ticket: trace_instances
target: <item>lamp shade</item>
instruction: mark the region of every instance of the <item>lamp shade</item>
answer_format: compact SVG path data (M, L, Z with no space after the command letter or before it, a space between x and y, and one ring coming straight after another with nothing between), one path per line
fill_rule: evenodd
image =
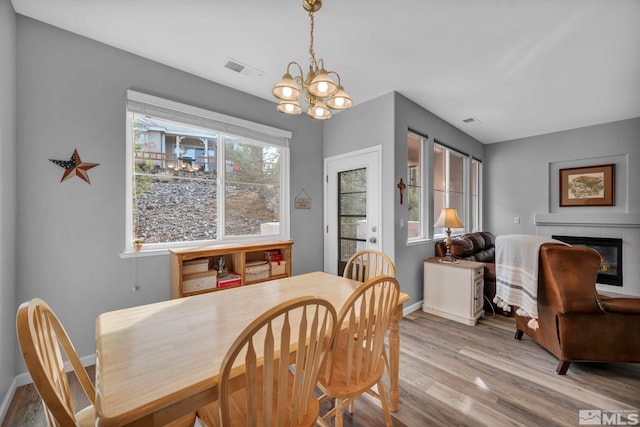
M297 101L280 101L277 108L281 113L288 114L300 114L302 111L302 107L301 107L299 102Z
M334 93L337 89L337 85L333 81L325 69L320 69L311 82L308 88L309 93L314 96L323 98L329 96Z
M324 104L320 98L316 98L314 103L308 108L307 113L312 118L320 120L325 120L331 117L332 114L329 108Z
M443 208L441 212L439 217L434 225L435 227L450 228L465 228L461 221L455 208Z
M344 90L342 86L338 86L338 90L328 99L327 104L328 107L335 110L343 110L348 108L352 106L352 101L351 99Z
M286 73L281 81L273 88L272 92L274 96L280 100L285 101L295 101L299 98L301 94L301 90L295 82L290 74Z

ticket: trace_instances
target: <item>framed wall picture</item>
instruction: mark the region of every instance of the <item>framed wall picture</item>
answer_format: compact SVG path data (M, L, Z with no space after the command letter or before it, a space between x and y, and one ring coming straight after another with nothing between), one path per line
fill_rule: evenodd
M560 199L559 203L560 207L582 206L615 206L615 164L602 165L562 169L559 170L560 195Z

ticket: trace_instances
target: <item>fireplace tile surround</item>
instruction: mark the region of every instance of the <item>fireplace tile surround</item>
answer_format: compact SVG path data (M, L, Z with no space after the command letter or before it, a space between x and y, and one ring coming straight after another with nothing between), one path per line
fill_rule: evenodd
M622 239L623 243L623 257L622 261L623 269L623 287L603 284L597 284L597 290L602 291L628 295L640 296L640 225L632 226L626 225L621 227L614 224L588 225L547 224L541 225L536 220L536 234L542 236L561 235L566 236L587 237L610 238Z
M617 286L623 286L623 267L622 258L623 254L622 239L614 238L570 236L552 235L553 239L559 240L574 246L583 246L595 249L601 255L601 264L597 279L597 283Z

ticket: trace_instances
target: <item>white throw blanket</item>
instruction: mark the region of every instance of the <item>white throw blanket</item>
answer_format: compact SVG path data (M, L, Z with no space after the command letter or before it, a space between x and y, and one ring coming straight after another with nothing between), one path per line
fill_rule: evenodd
M547 243L561 244L566 245L566 243L545 236L523 235L506 235L496 237L496 253L495 257L496 269L496 294L494 301L498 306L509 312L512 305L520 308L515 312L519 315L531 317L528 326L534 330L538 328L537 317L538 319L537 302L538 276L539 248L542 244Z

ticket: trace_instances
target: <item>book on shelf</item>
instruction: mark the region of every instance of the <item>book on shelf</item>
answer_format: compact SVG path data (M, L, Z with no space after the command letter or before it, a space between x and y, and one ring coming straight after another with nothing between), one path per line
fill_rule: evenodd
M233 272L229 272L222 277L218 276L216 282L218 288L221 288L233 286L241 284L241 275Z
M277 262L282 261L282 255L280 251L281 250L268 250L266 251L265 252L265 257L268 262Z

